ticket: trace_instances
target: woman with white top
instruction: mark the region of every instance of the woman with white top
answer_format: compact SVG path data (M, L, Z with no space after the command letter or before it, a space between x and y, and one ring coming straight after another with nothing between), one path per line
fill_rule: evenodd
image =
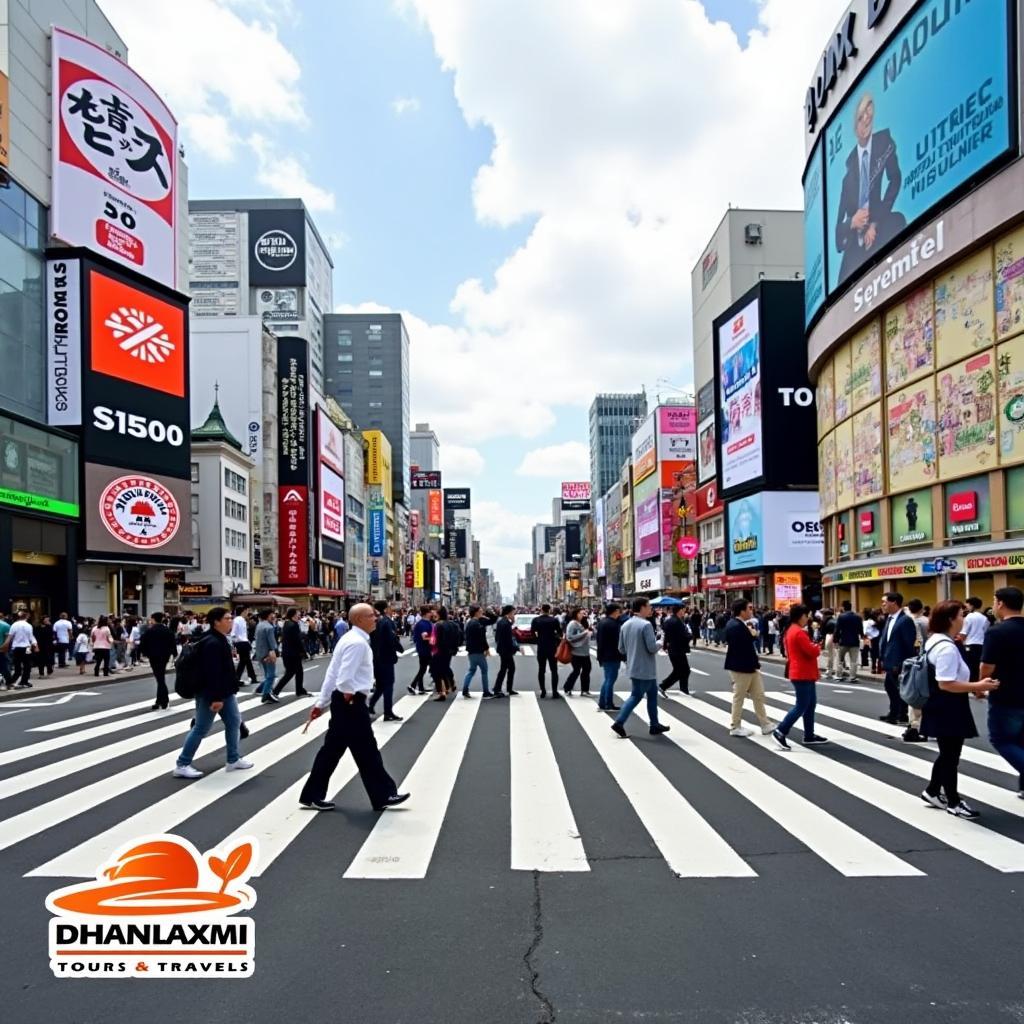
M936 738L939 751L929 783L921 795L926 803L961 818L973 820L980 814L960 798L958 790L958 764L965 739L977 737L978 733L969 703L969 695L980 697L1000 685L994 678L971 683L969 668L954 640L962 631L964 609L960 601L942 601L934 608L929 619L930 635L924 647L929 664L934 671L929 697L922 710L921 734Z

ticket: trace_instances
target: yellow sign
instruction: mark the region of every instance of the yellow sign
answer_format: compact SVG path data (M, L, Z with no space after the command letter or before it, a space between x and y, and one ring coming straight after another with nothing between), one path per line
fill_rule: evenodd
M425 553L419 550L415 552L414 565L414 582L413 580L414 589L423 589L425 585Z
M367 444L365 482L370 485L383 486L385 501L389 507L392 503L392 479L391 475L392 459L392 451L390 443L384 433L379 430L371 430L363 432Z
M10 128L9 105L9 81L6 74L0 71L0 167L6 168L9 164L9 136Z
M774 573L774 582L775 611L788 612L791 606L800 602L802 594L802 575L798 573Z
M822 573L822 585L831 586L844 583L863 582L903 577L912 577L933 574L925 573L922 561L912 561L893 565L873 566L861 568L851 568Z

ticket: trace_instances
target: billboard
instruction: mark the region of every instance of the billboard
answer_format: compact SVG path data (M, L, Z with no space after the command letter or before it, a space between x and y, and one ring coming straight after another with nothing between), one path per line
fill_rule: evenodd
M581 557L581 531L579 521L572 521L565 524L565 561L578 563Z
M595 560L597 577L604 577L606 573L606 545L604 515L604 498L598 498L595 507L594 515L595 531Z
M320 461L320 469L318 503L319 515L319 532L322 540L333 541L340 545L344 545L344 520L345 494L344 479L326 462Z
M77 519L79 514L78 446L77 442L0 415L0 505L59 518Z
M762 492L727 503L727 556L729 572L766 566L803 566L820 568L824 559L824 535L820 520L818 492L808 491Z
M660 493L657 477L651 477L634 489L633 499L634 515L634 561L638 563L661 557Z
M839 107L824 132L828 291L836 290L948 197L1009 151L1014 144L1015 89L1010 74L1012 28L1008 3L997 1L953 4L946 0L924 0L886 44Z
M890 497L891 533L892 546L903 546L911 544L931 543L934 539L931 488L926 488Z
M632 481L634 486L643 480L655 470L657 463L656 434L654 414L650 414L632 437L631 449Z
M808 162L803 179L804 207L805 290L804 301L804 314L805 324L809 325L825 301L825 235L823 167L823 145L820 138Z
M445 529L444 542L445 557L449 559L463 559L467 557L467 531L463 528L450 527Z
M718 490L717 483L712 482L698 488L695 497L695 518L699 520L707 518L722 511L722 505L718 498Z
M413 570L413 588L421 590L425 588L425 579L426 555L422 550L418 550L414 553Z
M82 421L82 325L81 262L76 259L54 259L47 262L47 421L51 425L79 426Z
M563 482L561 486L561 511L589 511L591 506L591 486L588 481L581 482Z
M774 595L774 609L782 613L788 613L790 608L801 601L802 591L802 575L798 573L774 573L773 577Z
M723 490L729 490L763 476L762 431L762 399L760 319L759 301L755 298L718 328L718 362L720 405L719 434L719 463Z
M444 507L445 511L452 511L469 510L471 507L471 490L468 488L446 488L443 490L444 498Z
M386 524L384 508L371 508L369 512L369 531L368 556L378 558L384 557L386 545Z
M558 538L562 531L563 527L544 527L544 553L549 553L554 551Z
M5 73L0 72L0 170L9 167L9 142L10 126L9 103L9 79Z
M714 413L701 421L698 426L697 444L698 458L698 480L703 483L715 477L717 472L717 440L715 426L715 418Z
M642 595L649 592L660 591L662 587L662 575L660 563L652 566L637 569L635 575L635 588L637 593Z
M945 485L944 493L945 503L946 536L950 541L964 538L983 537L991 535L991 505L988 475L981 475Z
M278 287L291 286L305 287L306 283L306 233L305 214L302 209L280 209L276 210L251 210L248 214L248 236L249 240L248 273L250 285Z
M84 466L84 497L85 559L92 560L192 566L192 541L190 513L190 483L186 480L86 462Z
M441 490L430 490L428 493L428 526L441 526L443 523L442 498L442 494Z
M309 583L309 487L303 484L278 485L278 521L279 561L278 580L281 584L301 586Z
M658 429L657 452L659 461L693 461L696 457L697 412L694 406L661 406L657 411Z
M55 26L52 30L52 204L50 219L51 235L73 246L85 246L170 288L177 286L176 218L178 194L177 165L177 124L169 109L141 77L102 46Z
M277 369L278 373L278 481L280 485L295 484L308 488L310 473L309 461L308 346L304 338L297 337L280 337L278 341Z
M367 444L366 464L366 482L371 485L382 486L390 490L391 482L391 471L390 466L391 454L390 445L382 430L369 430L362 433Z
M442 476L440 471L435 471L413 470L411 473L411 490L440 490L442 485Z
M335 425L322 407L317 409L317 439L320 459L335 470L337 474L344 476L344 435L339 427Z

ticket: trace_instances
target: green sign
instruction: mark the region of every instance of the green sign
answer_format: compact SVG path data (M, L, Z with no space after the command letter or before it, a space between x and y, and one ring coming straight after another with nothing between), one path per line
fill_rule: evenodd
M1005 477L1007 527L1008 531L1024 531L1024 465L1007 471Z
M860 553L879 550L881 546L881 507L879 502L874 502L857 508L854 513L854 529L856 550Z
M80 505L54 498L0 487L0 504L10 505L29 510L51 515L78 518Z
M893 547L924 543L932 543L934 536L932 510L932 500L930 487L890 497L891 533Z
M991 535L991 520L989 480L987 475L980 475L946 484L944 489L945 501L946 536L950 540L969 539Z

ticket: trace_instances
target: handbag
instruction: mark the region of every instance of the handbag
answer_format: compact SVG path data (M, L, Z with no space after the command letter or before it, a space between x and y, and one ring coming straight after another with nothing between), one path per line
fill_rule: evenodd
M563 637L560 641L555 653L556 661L561 664L570 664L572 660L572 650L567 640Z

